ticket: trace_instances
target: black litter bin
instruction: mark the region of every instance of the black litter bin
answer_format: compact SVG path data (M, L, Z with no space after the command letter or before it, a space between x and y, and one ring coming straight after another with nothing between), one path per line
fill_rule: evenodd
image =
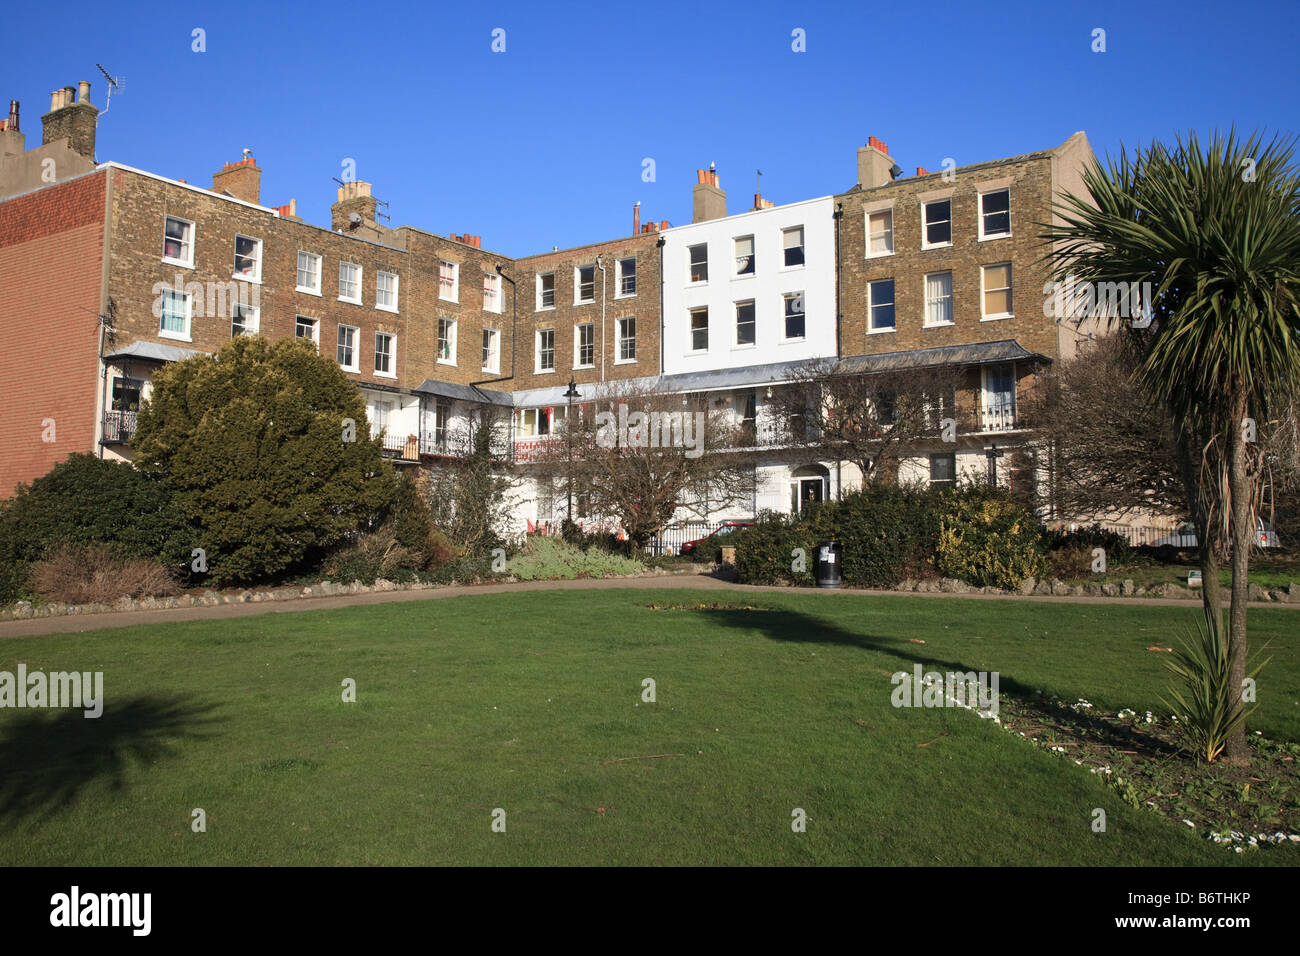
M831 540L820 543L817 548L816 567L816 578L817 586L821 588L836 589L840 588L842 584L842 547L838 542Z

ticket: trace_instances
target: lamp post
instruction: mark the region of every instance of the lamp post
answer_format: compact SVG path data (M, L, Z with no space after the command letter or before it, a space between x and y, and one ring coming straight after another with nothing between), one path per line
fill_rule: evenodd
M564 396L567 401L566 424L565 424L567 447L568 470L567 479L567 498L566 519L572 524L572 415L574 399L580 397L572 375L567 390Z
M1003 452L998 451L995 442L986 453L986 457L988 461L988 482L990 487L997 487L997 459L1003 455Z

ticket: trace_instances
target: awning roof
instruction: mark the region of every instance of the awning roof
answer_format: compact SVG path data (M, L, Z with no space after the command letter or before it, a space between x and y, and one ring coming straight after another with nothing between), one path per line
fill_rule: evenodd
M438 381L427 378L422 384L411 390L415 393L421 393L449 399L481 404L499 405L509 407L513 405L512 398L508 393L482 388Z
M131 358L161 362L174 362L181 361L209 353L146 341L136 341L125 347L105 355L105 359Z
M847 356L840 360L837 367L839 371L847 373L881 372L905 369L921 369L949 365L974 365L1007 362L1038 362L1050 364L1052 359L1044 355L1028 351L1013 339L892 352L869 355Z

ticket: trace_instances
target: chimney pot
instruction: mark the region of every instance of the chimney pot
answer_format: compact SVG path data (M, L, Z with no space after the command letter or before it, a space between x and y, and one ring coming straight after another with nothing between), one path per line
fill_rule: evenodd
M11 99L8 119L6 123L6 129L15 132L19 132L19 112L20 106L19 101Z
M640 233L640 201L634 203L633 218L633 235L636 235Z
M80 81L78 85L78 102L83 103L88 103L90 100L90 81Z

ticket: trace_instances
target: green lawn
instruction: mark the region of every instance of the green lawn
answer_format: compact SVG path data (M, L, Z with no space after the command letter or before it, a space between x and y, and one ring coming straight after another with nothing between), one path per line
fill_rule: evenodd
M477 596L0 641L0 670L103 670L107 704L99 721L71 711L0 710L0 864L874 864L1297 865L1300 848L1290 845L1237 856L1155 813L1131 809L1093 775L966 711L892 708L890 675L919 663L941 670L997 670L1004 690L1087 699L1103 711L1156 709L1167 681L1151 644L1169 644L1188 609L825 594L665 591L596 590ZM1251 610L1252 641L1274 640L1274 660L1260 682L1260 710L1252 726L1271 738L1300 741L1300 672L1292 644L1300 617L1283 609ZM646 604L695 606L704 601L753 606L764 610L651 610ZM206 810L207 833L190 832L191 808ZM356 680L357 703L341 702L343 678ZM806 810L807 831L791 832L792 809ZM491 832L493 809L506 810L506 833ZM640 701L646 677L656 680L657 702ZM1089 827L1096 807L1108 814L1105 834Z

